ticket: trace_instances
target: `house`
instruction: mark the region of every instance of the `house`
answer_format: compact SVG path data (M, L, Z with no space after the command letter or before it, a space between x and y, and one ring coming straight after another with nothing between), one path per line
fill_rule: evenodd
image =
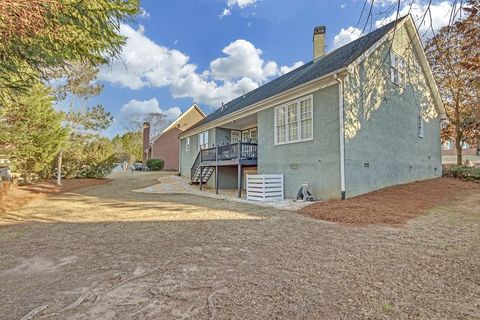
M389 186L438 177L442 175L440 131L441 121L447 117L424 52L415 24L411 16L405 16L325 55L325 26L315 27L313 36L314 56L312 61L229 102L181 134L180 174L190 178L192 183L206 184L217 189L236 188L240 196L245 184L245 172L255 172L262 174L283 174L285 197L295 198L298 188L308 182L311 193L319 200L344 199Z
M183 113L163 131L152 139L150 139L150 125L148 122L144 123L143 130L143 151L144 149L143 159L144 165L150 159L161 159L165 161L164 168L166 170L179 170L179 134L188 129L206 117L204 113L197 104L193 104L187 111Z
M457 153L454 140L447 140L449 141L445 141L442 145L442 155L447 156L453 156L457 154ZM462 145L462 155L464 155L475 156L480 155L480 144L475 145L471 145L464 143Z

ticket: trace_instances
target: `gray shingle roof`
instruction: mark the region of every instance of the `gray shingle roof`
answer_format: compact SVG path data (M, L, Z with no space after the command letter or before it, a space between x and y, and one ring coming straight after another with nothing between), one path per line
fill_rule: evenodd
M366 51L391 30L403 17L382 27L327 54L318 60L309 62L290 72L259 87L243 96L243 95L225 104L223 109L219 108L215 111L186 131L187 132L195 128L221 118L232 113L285 91L291 89L308 82L314 79L319 78L347 66Z

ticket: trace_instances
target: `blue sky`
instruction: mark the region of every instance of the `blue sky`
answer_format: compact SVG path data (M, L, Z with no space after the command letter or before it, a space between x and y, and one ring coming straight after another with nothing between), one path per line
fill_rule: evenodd
M124 122L132 115L153 112L163 112L172 120L196 101L207 114L245 91L247 92L312 59L312 32L316 25L327 25L326 50L330 51L360 36L366 21L357 24L364 4L363 0L328 1L314 0L179 0L172 1L160 0L143 0L141 4L144 12L128 24L121 27L121 33L129 38L120 58L101 68L98 81L105 86L102 94L92 99L91 104L101 104L115 116L115 122L104 134L112 136L125 130ZM376 0L373 18L367 24L365 33L394 17L390 4L395 0ZM433 26L437 29L448 22L452 1L433 1ZM427 1L415 0L413 8L409 5L412 0L404 0L401 5L402 13L412 12L413 16L419 16ZM426 26L420 26L420 30L427 30Z

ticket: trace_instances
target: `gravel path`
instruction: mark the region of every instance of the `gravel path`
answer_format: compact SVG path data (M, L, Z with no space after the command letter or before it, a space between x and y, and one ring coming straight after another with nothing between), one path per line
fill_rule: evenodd
M414 219L401 228L377 226L349 227L313 219L294 212L189 195L136 193L129 190L147 187L157 183L158 174L152 173L118 174L109 184L50 197L0 217L0 319L108 319L431 319L480 319L480 194L474 194L461 201L432 209L429 214Z

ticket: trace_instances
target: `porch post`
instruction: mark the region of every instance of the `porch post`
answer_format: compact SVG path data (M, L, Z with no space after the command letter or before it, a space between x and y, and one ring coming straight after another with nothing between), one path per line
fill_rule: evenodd
M199 167L200 171L199 182L200 190L202 190L202 184L203 168L201 164L202 164L202 149L200 145L199 158Z
M215 175L215 184L216 194L220 193L219 192L219 181L218 158L218 146L216 146L216 158Z
M215 168L215 184L216 194L219 194L219 176L218 167L219 169L218 164Z
M241 175L242 170L242 166L239 158L238 171L238 198L241 198L242 190L242 173Z

